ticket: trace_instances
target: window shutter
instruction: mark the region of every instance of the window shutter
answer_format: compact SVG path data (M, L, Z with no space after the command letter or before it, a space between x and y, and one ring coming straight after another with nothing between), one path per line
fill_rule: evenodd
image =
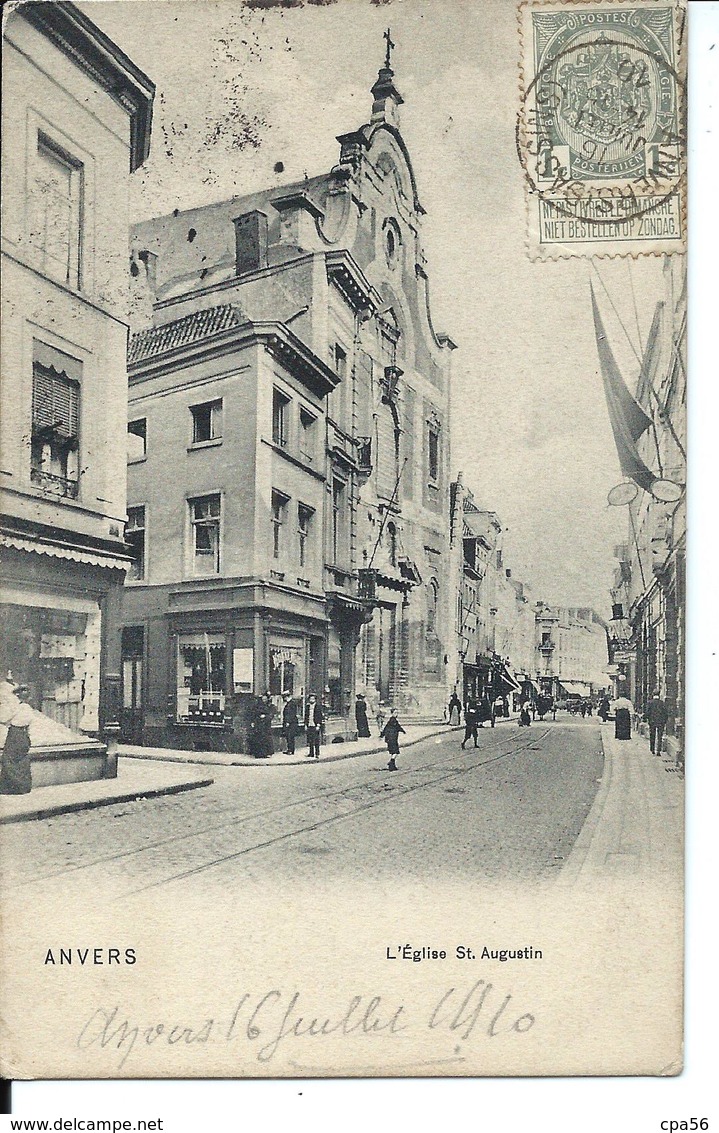
M79 384L67 378L66 373L58 373L54 368L35 363L33 371L33 389L32 410L33 430L38 431L45 428L52 428L55 433L68 439L76 439L79 431Z

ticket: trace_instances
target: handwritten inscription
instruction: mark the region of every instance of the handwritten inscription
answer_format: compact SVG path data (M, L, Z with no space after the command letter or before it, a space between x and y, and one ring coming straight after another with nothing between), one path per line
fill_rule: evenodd
M95 1049L118 1055L116 1065L119 1070L142 1048L160 1045L169 1048L211 1045L249 1044L258 1063L270 1064L281 1051L299 1042L305 1047L313 1040L315 1044L331 1036L337 1039L396 1039L400 1036L430 1032L454 1043L475 1038L491 1039L524 1034L535 1025L535 1014L516 1009L512 994L501 994L490 981L478 980L466 990L451 986L436 997L428 1012L382 995L353 995L336 1009L328 1011L306 1003L302 993L271 989L258 996L248 992L238 998L228 1016L224 1011L189 1024L177 1020L135 1022L117 1006L96 1008L84 1024L75 1042L80 1051Z

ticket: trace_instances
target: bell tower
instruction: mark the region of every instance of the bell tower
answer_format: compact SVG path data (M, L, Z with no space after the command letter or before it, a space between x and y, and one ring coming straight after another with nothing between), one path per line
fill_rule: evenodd
M386 52L384 65L379 71L378 78L371 90L373 101L371 120L372 124L384 122L398 128L399 122L399 106L404 102L394 83L394 72L391 66L391 53L395 46L388 28L383 37L386 41Z

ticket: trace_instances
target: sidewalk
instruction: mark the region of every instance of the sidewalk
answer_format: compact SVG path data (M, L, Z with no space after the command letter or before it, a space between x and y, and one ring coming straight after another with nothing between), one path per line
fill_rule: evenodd
M137 745L118 745L118 755L135 760L145 760L197 765L243 766L261 768L300 765L312 765L379 753L386 754L386 745L378 736L365 739L325 744L321 745L319 760L310 760L307 755L307 745L299 746L294 753L277 752L266 758L258 758L245 754L148 747ZM400 736L400 747L405 748L432 737L462 730L439 722L435 725L419 726L407 726L406 735Z
M600 727L605 759L604 773L593 805L576 843L556 883L559 887L570 887L580 882L631 876L680 879L683 873L684 815L684 782L672 754L652 755L647 739L635 734L628 742L614 739L614 725L609 723Z
M12 823L37 819L124 802L172 794L210 785L214 782L209 775L201 773L196 769L186 769L165 764L144 764L136 761L119 760L117 778L39 787L24 795L0 795L0 824Z

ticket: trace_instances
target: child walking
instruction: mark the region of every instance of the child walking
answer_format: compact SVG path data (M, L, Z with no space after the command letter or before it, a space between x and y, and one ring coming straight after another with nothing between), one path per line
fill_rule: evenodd
M397 771L396 758L400 753L398 737L400 733L405 734L405 730L398 721L395 709L393 708L388 719L381 732L381 737L385 740L390 758L388 765L388 771Z

